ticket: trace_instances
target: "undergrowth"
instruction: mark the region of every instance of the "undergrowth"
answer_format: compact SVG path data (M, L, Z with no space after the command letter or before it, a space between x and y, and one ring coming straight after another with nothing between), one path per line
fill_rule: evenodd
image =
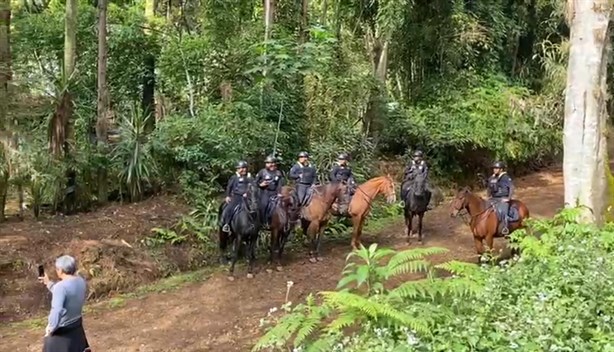
M608 224L602 229L574 222L576 210L564 210L551 220L532 221L527 233L539 234L539 238L521 233L516 236L523 255L499 266L481 266L453 261L433 266L425 257L444 251L438 248L421 248L398 252L373 245L356 251L350 255L337 291L329 291L309 296L306 302L292 307L290 303L283 306L283 316L270 315L267 320L272 326L256 345L253 350L285 350L289 347L297 351L519 351L614 351L614 224ZM409 273L421 273L425 278L411 281L402 280ZM451 277L439 277L436 273L437 268L452 273Z

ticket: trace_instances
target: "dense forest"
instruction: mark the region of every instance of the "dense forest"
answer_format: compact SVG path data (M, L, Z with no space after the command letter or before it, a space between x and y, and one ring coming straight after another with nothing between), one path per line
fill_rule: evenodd
M309 150L319 169L326 170L340 151L350 152L359 179L374 173L374 159L402 157L415 148L424 149L435 175L446 180L474 175L495 158L505 159L514 169L533 168L556 158L562 147L563 96L569 35L562 2L548 0L424 1L386 0L253 1L233 0L114 2L24 0L18 3L5 1L0 37L2 149L2 178L0 194L17 194L31 204L37 215L42 204L67 211L86 209L113 199L137 200L156 191L181 191L192 203L208 199L222 188L236 160L244 157L256 169L265 155L275 152L287 168L299 150Z

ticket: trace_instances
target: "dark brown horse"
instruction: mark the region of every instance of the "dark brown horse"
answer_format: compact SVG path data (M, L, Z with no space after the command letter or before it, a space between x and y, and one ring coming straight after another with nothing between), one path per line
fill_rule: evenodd
M361 244L360 239L365 220L371 209L372 203L377 196L381 194L385 195L387 201L389 204L396 202L396 193L394 181L390 175L386 175L373 178L358 186L349 204L347 215L351 218L353 227L351 244L353 249L359 248Z
M347 186L341 183L330 183L332 184L321 185L314 188L312 198L308 205L301 210L300 215L301 226L305 235L311 240L311 249L309 253L310 258L310 262L323 261L319 254L320 249L321 237L330 218L329 211L336 200L347 193Z
M290 212L293 205L293 189L288 186L283 186L280 195L277 199L272 213L270 229L271 233L270 240L270 255L269 262L271 263L275 262L277 271L282 271L282 265L281 261L284 248L288 238L291 228Z
M481 255L484 253L483 241L485 240L489 250L493 250L494 237L503 237L500 233L498 216L494 206L493 206L478 196L472 193L470 189L466 187L458 192L451 204L451 216L456 217L462 210L466 210L470 218L468 223L473 234L476 252ZM508 224L509 234L518 229L523 227L523 220L530 216L529 211L525 204L518 200L510 200L510 209L515 208L518 212L518 220Z

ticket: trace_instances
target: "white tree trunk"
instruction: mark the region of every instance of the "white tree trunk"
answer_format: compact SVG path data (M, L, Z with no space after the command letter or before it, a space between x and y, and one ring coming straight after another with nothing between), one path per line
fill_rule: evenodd
M568 207L583 206L581 222L602 223L607 204L608 186L606 175L607 152L606 143L607 128L606 123L607 113L606 108L607 96L606 77L608 54L610 48L608 27L611 13L610 0L569 0L571 33L565 105L564 148L564 180L565 202Z

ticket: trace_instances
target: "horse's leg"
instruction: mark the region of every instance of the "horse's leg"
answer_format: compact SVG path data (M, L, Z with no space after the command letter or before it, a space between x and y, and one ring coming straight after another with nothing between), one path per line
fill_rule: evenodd
M360 248L361 244L361 240L360 238L362 234L362 230L364 219L362 216L358 215L353 217L352 218L353 227L352 242L352 249L356 249Z
M423 236L422 232L423 228L423 218L425 213L424 212L420 212L418 215L418 243L421 244L423 243Z
M408 246L411 242L411 238L413 234L413 223L414 213L410 211L409 216L407 223L407 240Z
M233 253L229 270L229 274L228 279L231 281L235 280L234 279L234 273L235 265L238 259L240 249L241 245L241 237L239 234L235 234Z
M319 230L319 221L314 221L308 222L304 219L302 224L305 234L310 241L309 261L313 263L317 261L316 257L317 253L317 234Z
M283 252L286 242L288 238L289 232L288 232L284 230L280 231L278 252L277 265L276 270L281 272L283 268L282 263L282 258Z
M270 234L269 255L269 259L268 263L271 264L273 263L275 251L277 248L278 239L279 231L276 227L276 226L272 225L271 227Z
M253 278L253 270L256 259L255 254L255 248L257 241L257 235L256 237L252 237L252 238L247 244L247 250L248 252L246 258L247 256L247 278L249 279Z
M481 256L484 252L484 248L483 246L482 239L477 237L474 234L474 243L477 254Z
M220 226L218 230L219 248L219 262L222 266L227 264L226 252L228 243L228 234L222 231Z
M316 251L315 249L316 256L316 260L319 261L323 261L323 259L320 255L320 251L321 241L322 238L328 222L328 220L325 220L319 223L319 229L317 230L316 237Z
M485 239L486 239L487 250L491 252L494 250L494 233L490 232L489 232L486 237Z

